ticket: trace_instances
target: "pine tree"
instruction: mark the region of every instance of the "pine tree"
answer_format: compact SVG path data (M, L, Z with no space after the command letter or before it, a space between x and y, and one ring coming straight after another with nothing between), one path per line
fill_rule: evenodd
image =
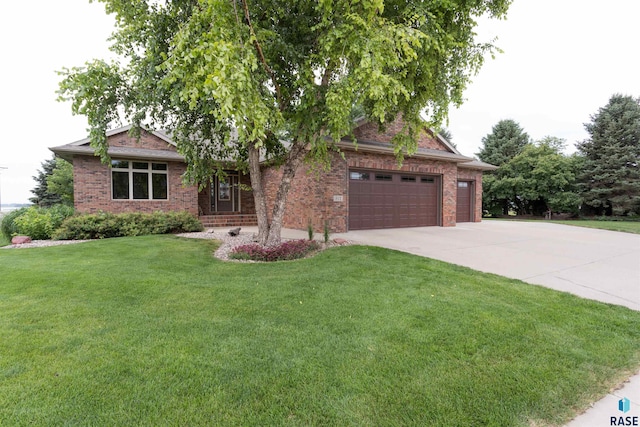
M500 166L506 163L517 155L521 153L527 144L531 143L530 137L521 127L516 121L508 119L499 121L492 129L493 132L482 138L483 147L481 151L477 154L480 160L492 164L496 166Z
M500 120L492 129L491 133L482 138L483 148L477 154L480 160L498 166L503 166L523 151L526 146L531 143L531 139L518 123L513 120ZM507 215L511 209L518 209L514 203L515 195L501 184L505 176L502 169L490 173L485 173L483 177L483 209L493 214L500 214Z
M585 128L591 137L578 144L578 150L584 157L584 165L580 179L582 194L585 204L591 207L596 215L617 215L640 214L640 99L618 94L612 96L607 105L599 110L597 114L591 116L591 123L586 123Z
M36 186L30 191L35 195L29 199L29 201L41 207L48 207L61 202L61 196L57 194L49 192L48 187L47 178L52 175L54 170L56 167L56 159L55 156L41 163L41 170L38 170L38 174L32 177L36 182Z

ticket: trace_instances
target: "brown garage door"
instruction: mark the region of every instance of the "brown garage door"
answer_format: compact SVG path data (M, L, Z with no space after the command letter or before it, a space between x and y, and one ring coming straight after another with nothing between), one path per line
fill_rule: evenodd
M391 173L384 171L362 171L352 170L349 174L349 230L362 229L393 228L400 227L431 226L439 225L439 213L440 176L415 175L396 173Z
M472 222L472 213L473 209L472 196L473 183L466 181L458 181L457 190L456 223L467 222Z

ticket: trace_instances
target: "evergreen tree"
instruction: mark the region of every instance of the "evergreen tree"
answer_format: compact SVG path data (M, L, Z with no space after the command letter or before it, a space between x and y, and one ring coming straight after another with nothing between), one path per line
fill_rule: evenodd
M523 151L526 145L531 142L529 135L525 132L518 123L513 120L509 119L499 121L492 129L491 133L482 138L483 148L477 154L480 160L497 166L501 166Z
M592 208L595 214L617 215L640 214L640 99L618 94L612 96L607 105L591 116L591 123L584 124L590 138L578 144L578 150L584 157L583 171L579 178L585 204Z
M36 186L30 191L35 195L29 199L30 202L41 207L48 207L61 202L61 196L58 194L49 192L47 178L52 175L54 170L56 167L56 159L55 156L41 163L41 170L38 170L37 175L32 177L36 182Z
M482 161L498 166L503 166L516 156L521 153L526 146L531 143L530 137L516 121L508 119L499 121L492 129L491 133L482 138L483 147L477 155ZM514 204L514 196L508 188L500 183L506 176L501 168L491 173L485 173L483 177L483 209L493 214L500 214L507 215L511 209L518 209Z
M73 206L73 168L72 164L63 159L55 156L41 163L42 168L33 178L36 182L36 186L31 191L35 196L29 199L32 203L42 207L49 207L60 203Z

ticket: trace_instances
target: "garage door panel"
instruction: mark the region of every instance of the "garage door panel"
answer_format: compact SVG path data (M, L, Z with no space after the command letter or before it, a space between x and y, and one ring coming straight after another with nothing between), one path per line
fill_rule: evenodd
M456 217L456 222L459 223L464 222L468 222L472 221L472 216L473 204L472 199L473 183L466 181L459 181L457 187Z
M435 176L430 177L406 174L382 172L351 171L350 178L367 175L367 179L350 179L349 213L350 229L362 229L404 227L438 225L439 183L439 177Z

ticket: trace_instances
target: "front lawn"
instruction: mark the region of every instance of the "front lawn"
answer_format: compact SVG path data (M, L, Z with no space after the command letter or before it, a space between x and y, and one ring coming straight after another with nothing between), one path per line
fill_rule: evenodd
M518 426L563 424L640 367L640 313L621 307L602 304L501 277L385 249L360 246L333 248L311 259L271 264L223 263L211 257L216 243L165 236L114 239L50 248L0 250L0 425L321 425Z

